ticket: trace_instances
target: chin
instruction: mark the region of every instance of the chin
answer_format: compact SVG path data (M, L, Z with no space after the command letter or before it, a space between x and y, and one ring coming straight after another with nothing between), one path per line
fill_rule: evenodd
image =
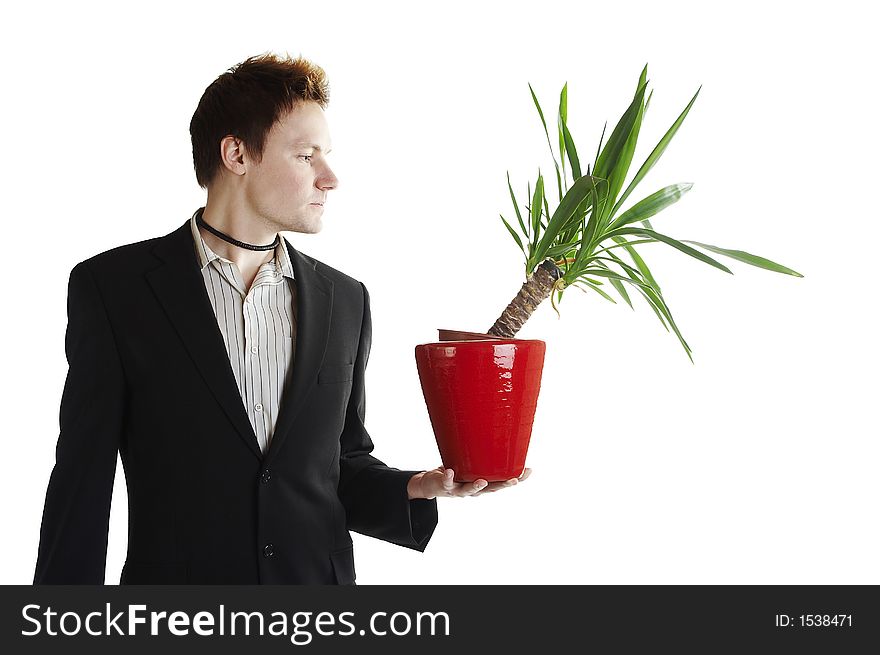
M295 224L287 226L283 230L293 232L304 234L315 234L320 233L323 227L322 223L315 223L306 225L300 224Z

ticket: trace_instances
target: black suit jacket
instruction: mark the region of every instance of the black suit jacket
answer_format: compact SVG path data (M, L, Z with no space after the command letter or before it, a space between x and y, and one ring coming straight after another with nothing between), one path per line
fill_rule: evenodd
M365 400L364 377L372 340L369 296L364 284L294 249L285 239L296 277L298 321L293 373L284 393L270 447L263 457L245 410L203 280L188 221L169 235L112 249L77 264L70 274L65 348L69 366L61 403L56 459L47 490L34 584L104 583L109 514L117 457L120 452L128 489L128 553L120 584L354 584L355 576L351 530L423 552L437 524L437 500L407 500L407 482L416 472L393 469L371 455L373 444L364 424Z

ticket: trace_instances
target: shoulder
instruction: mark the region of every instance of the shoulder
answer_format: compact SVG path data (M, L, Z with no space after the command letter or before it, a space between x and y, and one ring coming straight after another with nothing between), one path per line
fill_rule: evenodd
M118 271L151 260L156 261L151 251L162 237L155 237L136 242L120 245L98 253L80 262L77 266L84 266L93 271L113 270Z

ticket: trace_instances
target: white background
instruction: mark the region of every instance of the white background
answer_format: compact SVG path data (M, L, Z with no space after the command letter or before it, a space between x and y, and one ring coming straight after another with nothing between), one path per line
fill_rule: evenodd
M324 212L324 230L317 235L285 234L297 248L365 282L371 294L374 340L367 376L367 423L380 458L399 468L428 469L441 464L414 367L414 345L436 340L439 327L485 332L521 286L521 256L497 215L513 218L505 171L521 198L540 167L556 196L552 161L527 83L552 117L567 80L570 127L584 162L592 160L606 120L606 138L631 99L645 62L653 94L633 161L631 177L701 85L699 98L667 151L624 206L670 183L693 182L691 193L651 221L663 233L763 255L805 274L801 279L765 271L718 256L736 275L725 274L662 244L640 246L695 356L692 366L673 333L665 331L641 297L635 310L571 288L562 299L560 320L547 301L516 336L546 340L547 356L528 462L535 474L518 488L476 498L439 500L440 522L425 554L354 534L358 583L880 583L878 506L876 253L877 93L875 36L859 2L741 2L724 10L710 3L468 2L420 3L222 2L146 4L44 3L3 8L2 178L4 187L3 438L0 484L5 535L0 582L32 582L45 492L54 459L59 404L67 369L64 353L67 279L74 264L111 247L167 234L181 225L206 198L193 173L188 124L205 86L232 65L261 52L301 54L324 67L330 78L331 163L340 181ZM119 465L112 512L106 580L117 584L126 553L126 481Z

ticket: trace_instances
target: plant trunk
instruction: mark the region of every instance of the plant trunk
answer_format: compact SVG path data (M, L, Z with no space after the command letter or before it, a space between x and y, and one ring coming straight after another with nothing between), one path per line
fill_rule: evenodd
M550 296L557 281L562 276L562 271L556 265L553 260L548 258L543 261L523 285L518 293L487 333L502 338L513 338L535 310L539 304Z

